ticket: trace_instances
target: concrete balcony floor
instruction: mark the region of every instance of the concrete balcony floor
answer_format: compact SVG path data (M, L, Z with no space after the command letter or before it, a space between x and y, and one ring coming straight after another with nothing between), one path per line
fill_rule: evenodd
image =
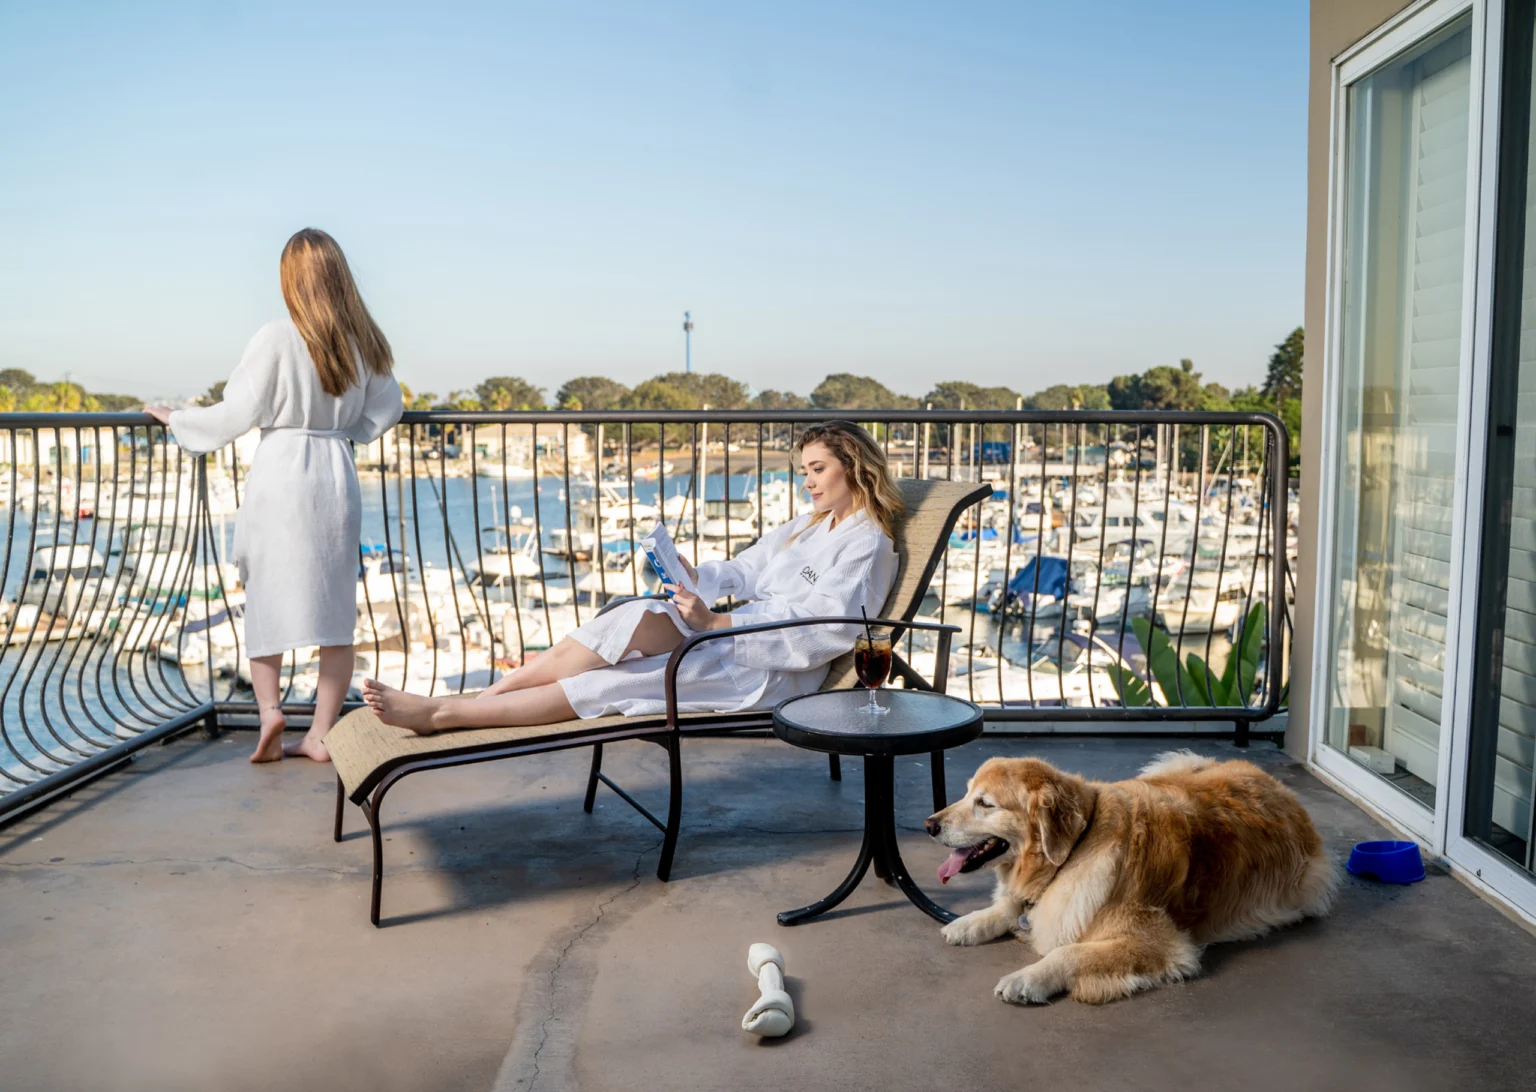
M773 914L823 895L844 875L857 845L863 787L856 762L833 784L822 758L766 739L697 740L685 746L685 826L672 883L653 878L660 835L605 789L592 817L580 810L588 754L577 751L425 774L405 780L387 799L385 929L367 924L369 850L360 815L349 806L345 842L330 840L334 780L329 769L297 760L255 769L244 762L253 737L242 733L157 747L131 766L0 832L0 1085L9 1090L361 1090L942 1089L1517 1089L1536 1082L1536 938L1442 873L1406 889L1347 879L1335 915L1250 943L1210 948L1202 978L1108 1006L1010 1007L992 997L995 980L1034 958L1013 940L962 951L942 944L935 924L872 876L834 916L789 930ZM1167 741L986 738L949 756L952 793L989 753L1034 754L1098 779L1129 776ZM946 890L930 879L943 853L919 832L928 794L925 763L906 760L897 773L904 856L917 877L956 910L983 905L991 882L985 874L960 877ZM783 949L800 1020L791 1038L763 1043L739 1031L740 1015L757 996L744 953L758 939ZM1247 753L1299 790L1336 856L1380 828L1270 746ZM662 800L665 756L653 745L613 746L607 768L642 799ZM1229 744L1198 742L1198 751L1232 756Z

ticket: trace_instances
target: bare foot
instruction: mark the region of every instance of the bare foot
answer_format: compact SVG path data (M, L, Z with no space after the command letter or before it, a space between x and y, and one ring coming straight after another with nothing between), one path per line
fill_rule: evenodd
M444 727L435 715L441 707L442 699L413 695L370 679L364 679L363 696L368 706L383 723L405 728L421 735L433 734Z
M265 763L279 761L283 756L282 736L286 727L286 717L279 708L262 709L260 716L260 734L257 747L250 757L250 763Z
M321 738L315 738L307 734L298 741L292 742L284 745L282 750L285 757L306 757L318 762L330 762L330 755Z

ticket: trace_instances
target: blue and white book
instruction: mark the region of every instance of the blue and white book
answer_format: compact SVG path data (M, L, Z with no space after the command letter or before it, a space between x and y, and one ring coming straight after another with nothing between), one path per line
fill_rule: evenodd
M653 569L664 583L679 587L693 594L698 594L698 588L690 577L677 552L675 543L667 530L665 522L661 521L639 541Z

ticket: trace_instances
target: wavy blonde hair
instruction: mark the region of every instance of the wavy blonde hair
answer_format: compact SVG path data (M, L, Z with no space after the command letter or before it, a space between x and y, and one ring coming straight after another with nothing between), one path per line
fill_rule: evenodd
M295 233L284 246L280 263L281 288L290 316L310 353L324 391L337 398L364 378L367 372L386 376L392 371L392 351L386 339L364 305L341 248L329 234L311 227Z
M818 443L826 447L841 464L854 497L853 513L865 509L888 536L894 538L895 520L904 512L904 501L889 470L884 451L864 429L853 422L834 420L812 426L796 438L792 455L798 458L809 444ZM807 531L829 516L830 512L817 511L806 527Z

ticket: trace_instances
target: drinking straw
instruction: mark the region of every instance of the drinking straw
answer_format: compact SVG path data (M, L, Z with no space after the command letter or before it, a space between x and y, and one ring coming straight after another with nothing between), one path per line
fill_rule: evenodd
M872 633L867 616L867 610L861 603L861 614L864 619L864 623L866 631L866 640L870 647L873 648L873 640Z

